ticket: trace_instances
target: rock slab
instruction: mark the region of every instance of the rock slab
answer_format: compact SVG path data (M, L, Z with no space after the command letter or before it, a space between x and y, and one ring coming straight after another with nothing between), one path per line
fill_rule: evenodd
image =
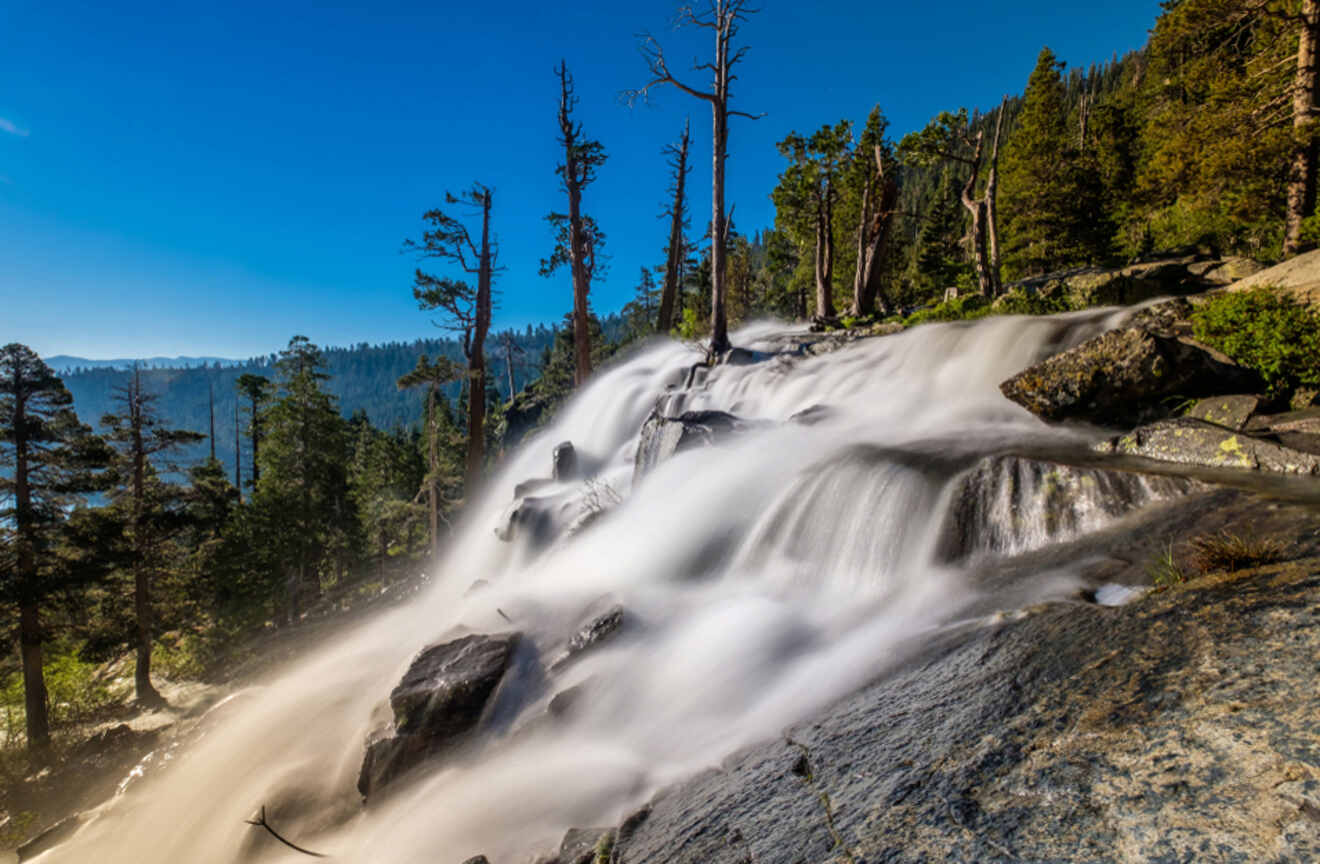
M1320 474L1320 456L1292 448L1271 440L1239 432L1189 417L1181 417L1150 424L1096 445L1097 452L1137 456L1168 462L1206 467L1270 471L1289 474L1312 475Z
M1254 373L1214 356L1208 349L1183 340L1158 335L1138 326L1110 331L1036 364L1001 384L1003 394L1046 421L1083 420L1102 425L1133 425L1167 416L1172 411L1172 399L1246 392L1261 386Z

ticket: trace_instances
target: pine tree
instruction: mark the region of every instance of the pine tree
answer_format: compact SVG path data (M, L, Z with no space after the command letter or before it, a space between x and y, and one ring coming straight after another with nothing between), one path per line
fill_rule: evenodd
M43 671L41 609L43 603L61 584L52 576L53 550L69 509L83 494L103 488L104 480L98 475L110 457L107 448L78 419L72 407L72 397L61 381L31 348L13 342L0 349L0 469L0 537L0 598L18 607L28 752L36 763L49 758L50 740L49 709Z
M1107 243L1107 232L1097 227L1101 220L1100 196L1093 165L1079 153L1077 138L1072 133L1061 65L1048 48L1042 50L1026 87L1023 105L1004 153L1002 183L1004 260L1011 273L1020 276L1040 275L1075 264L1095 263Z
M341 544L353 514L347 504L347 458L345 428L332 397L321 388L326 376L321 351L304 336L295 336L278 359L280 394L265 414L266 436L261 457L263 478L255 497L275 522L277 535L283 536L280 558L284 577L284 619L292 624L301 616L303 592L320 590L319 568L327 559L327 551Z
M139 704L155 707L165 703L150 680L152 644L154 638L152 584L162 567L161 544L171 531L181 527L172 514L181 504L181 488L162 481L153 460L178 448L201 441L205 436L191 431L165 428L153 405L157 397L143 388L140 369L135 366L128 384L119 390L120 411L102 418L108 440L117 450L116 468L117 488L111 496L123 514L126 536L131 539L135 630L135 692ZM177 466L165 465L167 471Z
M441 514L445 476L442 472L441 449L443 443L441 421L437 400L441 399L440 390L446 383L462 378L462 371L446 358L438 357L434 363L424 354L419 356L417 366L409 373L398 380L397 387L402 390L423 386L427 387L425 427L428 467L424 485L428 500L430 549L433 562L438 557Z

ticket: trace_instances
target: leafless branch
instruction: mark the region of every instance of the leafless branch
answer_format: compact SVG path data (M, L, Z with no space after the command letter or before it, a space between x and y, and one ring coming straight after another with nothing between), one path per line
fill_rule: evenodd
M309 850L299 846L279 834L267 821L266 808L263 804L257 819L245 820L246 824L256 827L264 828L272 836L282 843L298 852L312 857L323 858L329 857L327 855Z

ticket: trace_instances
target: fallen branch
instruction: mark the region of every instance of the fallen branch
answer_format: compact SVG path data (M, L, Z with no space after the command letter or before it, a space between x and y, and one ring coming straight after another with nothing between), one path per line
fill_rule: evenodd
M262 827L282 843L298 852L312 857L323 858L329 857L327 855L306 849L297 845L280 835L268 822L266 816L266 807L262 805L258 819L245 820L247 824L256 827Z

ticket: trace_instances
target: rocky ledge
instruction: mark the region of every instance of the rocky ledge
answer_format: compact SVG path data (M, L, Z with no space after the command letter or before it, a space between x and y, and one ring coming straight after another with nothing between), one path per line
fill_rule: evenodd
M661 793L619 828L608 860L614 864L746 864L966 861L1299 861L1320 859L1320 690L1314 686L1320 647L1320 558L1306 557L1284 564L1204 577L1121 608L1057 604L948 632L919 658L781 738L734 755L717 768ZM1236 527L1303 537L1292 552L1312 557L1320 548L1319 519L1305 511L1241 498L1235 506L1252 520Z

